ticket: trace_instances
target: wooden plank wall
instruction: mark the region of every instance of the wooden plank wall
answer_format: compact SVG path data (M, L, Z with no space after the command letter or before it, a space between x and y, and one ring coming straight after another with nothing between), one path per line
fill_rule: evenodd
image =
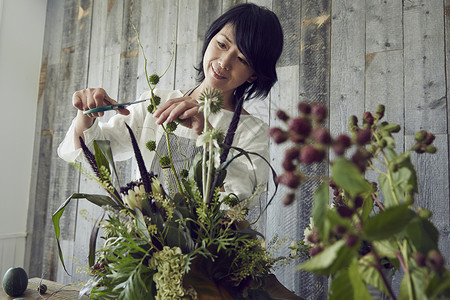
M374 109L381 103L387 106L386 120L400 123L403 129L397 137L398 150L408 149L414 142L414 133L422 128L436 134L437 155L413 156L419 172L420 193L416 203L433 211L433 219L441 233L441 243L444 254L450 261L449 210L448 92L449 25L450 0L258 0L253 2L271 8L279 17L285 33L285 47L277 68L279 80L267 100L250 102L246 108L273 126L280 125L274 114L280 108L293 113L299 100L321 102L330 109L328 125L333 134L347 132L347 121L351 115ZM114 0L104 1L82 0L49 0L38 106L32 185L26 254L28 269L31 276L41 276L66 283L86 280L87 244L91 224L100 212L85 202L73 203L62 218L63 246L67 265L72 277L64 273L58 260L51 215L63 200L75 192L98 192L98 188L56 156L56 149L76 112L70 104L73 91L87 87L104 87L114 98L125 101L138 97L146 88L143 60L132 24L138 28L149 64L149 73L162 73L170 60L173 39L175 43L175 57L160 86L164 88L186 88L195 84L195 66L199 61L204 32L213 20L229 7L247 1L231 0ZM280 203L286 190L281 188L276 198L263 217L262 227L268 241L277 235L281 238L303 239L304 228L308 226L311 207L311 193L319 183L309 180L298 193L298 199L293 206L286 208ZM325 299L326 279L293 270L297 262L276 271L277 275L286 286L307 299ZM280 146L270 143L272 164L279 172L283 152L287 145ZM132 161L120 164L121 177L124 181L134 176ZM303 170L311 175L327 173L327 165L319 165ZM276 253L282 255L290 254L286 248L279 248ZM270 195L274 186L268 186Z

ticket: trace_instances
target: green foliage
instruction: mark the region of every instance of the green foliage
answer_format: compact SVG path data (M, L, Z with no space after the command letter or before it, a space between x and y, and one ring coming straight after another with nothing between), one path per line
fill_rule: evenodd
M411 159L411 151L418 153L435 153L435 148L431 145L435 136L423 130L416 134L416 143L410 150L397 154L393 134L401 131L401 126L380 120L384 117L384 106L379 106L375 114L366 111L362 117L362 124L358 124L358 119L355 115L350 118L349 127L352 136L341 135L334 139L328 136L320 124L314 123L314 111L320 111L320 106L300 103L298 108L302 113L302 123L282 113L278 114L285 123L292 125L286 130L280 129L272 132L276 142L285 142L279 135L294 136L298 132L305 133L306 126L311 133L295 140L294 144L286 155L287 162L283 166L287 172L301 172L301 164L310 164L312 159L306 156L304 161L301 156L303 149L314 147L318 151L326 141L336 156L333 161L329 160L331 168L330 178L322 178L324 181L315 192L312 213L312 225L311 232L306 238L311 247L310 252L311 258L297 268L318 274L332 277L329 293L329 299L371 299L367 289L369 285L396 299L388 273L392 270L402 270L404 274L399 291L399 299L436 299L440 297L446 298L450 294L449 273L445 266L444 259L438 249L439 232L429 219L431 215L429 211L414 206L414 198L418 191L418 180L416 171ZM366 171L379 172L378 183L369 182L366 178ZM333 191L333 206L329 205L329 185ZM296 151L300 152L300 161L296 161L297 157ZM296 158L289 163L290 156ZM318 146L320 140L323 144Z

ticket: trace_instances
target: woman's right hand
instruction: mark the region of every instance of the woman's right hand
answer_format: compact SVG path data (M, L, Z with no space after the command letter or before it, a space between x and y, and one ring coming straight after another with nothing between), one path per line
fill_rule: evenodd
M81 147L79 139L80 136L84 141L84 134L83 132L91 127L97 117L102 117L104 114L104 112L100 112L88 114L85 115L83 112L90 109L103 106L110 105L119 104L114 99L110 98L104 89L100 88L89 88L77 91L73 94L72 101L73 106L78 109L78 113L75 122L74 134L74 138L75 148L77 149ZM128 109L122 108L117 110L120 114L127 115L130 113Z
M100 88L89 88L77 91L73 94L72 101L73 106L79 110L79 114L77 115L81 115L84 111L95 108L104 106L118 104L118 102L113 99L108 95L104 89ZM92 119L103 116L105 112L99 112L95 113L84 115ZM125 108L118 109L119 114L127 115L129 114L129 110Z

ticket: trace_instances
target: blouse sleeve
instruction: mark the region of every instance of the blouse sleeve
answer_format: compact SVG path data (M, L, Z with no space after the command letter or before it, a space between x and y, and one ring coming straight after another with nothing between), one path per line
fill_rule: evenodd
M130 113L128 116L117 114L110 118L108 122L100 122L99 120L95 120L94 124L88 129L84 131L85 142L89 149L92 149L94 140L109 140L115 160L124 160L129 158L133 155L132 144L131 146L129 135L125 123L129 125L137 139L141 133L146 111L147 102L143 102L129 107ZM57 150L58 156L69 162L80 161L84 160L81 149L75 149L74 136L75 118L71 124L63 140ZM149 96L145 92L141 97L142 100Z

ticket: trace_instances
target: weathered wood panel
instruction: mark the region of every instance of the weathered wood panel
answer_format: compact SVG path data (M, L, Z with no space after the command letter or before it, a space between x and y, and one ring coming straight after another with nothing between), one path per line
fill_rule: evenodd
M447 131L447 125L443 121L447 117L446 107L445 57L444 42L444 28L443 24L444 6L442 1L415 0L405 2L404 11L404 44L405 94L405 134L413 134L423 128L436 133L443 133Z
M332 9L331 43L330 84L330 130L335 135L340 133L347 132L347 125L350 116L354 114L361 115L364 110L364 91L365 53L365 33L363 29L365 26L365 1L357 0L342 0L333 2Z
M422 129L437 133L436 143L439 149L436 155L413 156L419 173L421 195L417 197L417 204L433 210L433 220L441 232L441 249L449 259L449 191L448 110L447 106L448 76L450 0L371 1L357 0L310 0L300 1L258 0L253 2L271 8L279 17L285 33L285 47L277 68L279 80L264 103L256 100L245 106L272 126L282 126L273 113L279 108L295 113L298 100L316 101L328 105L330 110L329 128L334 135L347 131L349 115L359 115L366 110L373 111L380 102L386 106L386 121L400 123L404 128L396 137L398 151L412 146L415 131ZM193 67L201 60L200 54L206 29L213 20L230 7L246 0L181 0L161 1L157 0L63 1L49 0L42 71L42 87L39 99L35 146L37 150L33 160L32 197L30 204L30 234L27 240L27 257L32 276L41 276L43 270L50 279L57 277L66 282L82 280L83 275L77 274L72 279L62 273L57 256L51 214L73 191L94 192L99 188L82 177L78 183L79 172L56 157L55 150L74 115L69 99L75 90L88 86L103 87L120 102L132 100L148 89L145 77L143 60L133 25L139 30L145 53L149 60L149 74L161 74L166 68L172 52L172 41L175 37L176 49L174 61L160 84L161 88L189 88L195 84L196 72ZM308 225L312 193L317 184L311 182L299 191L297 202L291 207L285 208L281 202L287 190L282 188L262 219L268 242L275 236L302 239L304 227ZM63 244L72 275L80 264L86 265L87 241L96 212L85 201L71 206L62 221L64 233ZM323 297L324 281L307 274L295 273L293 268L298 262L277 270L277 275L286 286L309 300ZM285 146L271 144L272 163L279 173ZM128 162L120 163L121 177L128 181L135 168ZM322 174L328 172L325 165L303 170L309 174ZM288 255L288 249L280 248L275 254ZM273 191L273 186L269 184L269 196ZM80 216L87 210L90 216Z

